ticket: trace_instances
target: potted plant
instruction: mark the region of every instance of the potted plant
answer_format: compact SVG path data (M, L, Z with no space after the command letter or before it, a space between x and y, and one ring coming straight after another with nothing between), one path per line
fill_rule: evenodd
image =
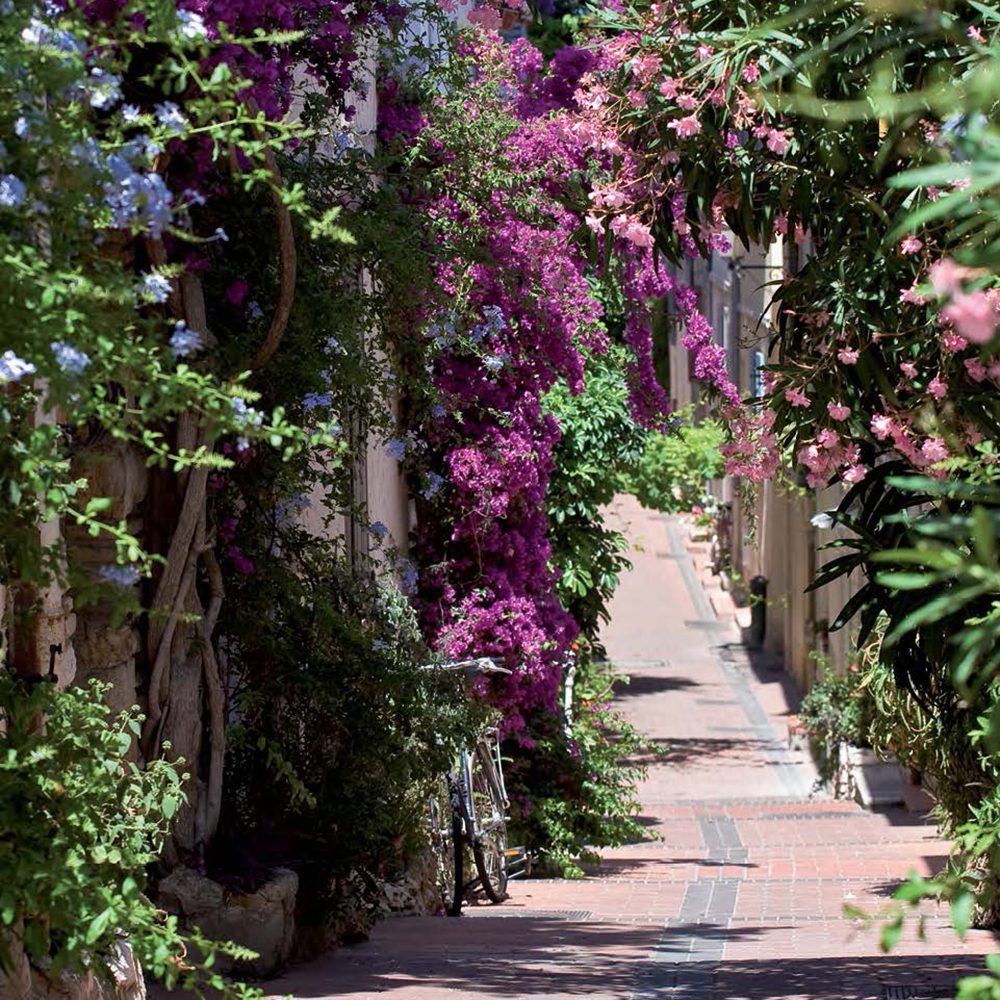
M903 785L901 770L896 762L881 760L872 749L868 734L874 711L874 703L857 665L852 663L844 673L838 673L823 659L823 672L803 700L799 712L800 721L809 734L822 783L831 785L836 798L854 797L867 808L901 802Z

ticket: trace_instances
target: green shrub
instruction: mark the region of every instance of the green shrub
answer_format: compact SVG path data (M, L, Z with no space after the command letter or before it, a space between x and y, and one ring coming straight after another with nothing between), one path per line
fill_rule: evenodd
M359 902L373 908L378 900L377 879L396 876L425 842L424 807L432 782L450 766L459 743L469 743L485 708L466 697L464 676L418 669L432 659L405 598L392 587L378 585L346 568L332 544L285 530L280 551L248 550L257 571L242 580L221 626L233 690L235 724L231 730L220 837L211 860L211 873L224 881L235 874L242 885L280 864L300 873L299 920L307 927L324 928ZM358 899L356 873L367 887Z
M184 961L190 944L206 957L206 968L217 952L238 958L253 956L244 949L207 942L200 934L181 935L175 917L165 915L143 895L144 867L155 861L184 797L178 763L154 760L142 771L129 759L134 740L140 733L140 717L131 711L110 722L102 696L106 687L93 682L87 687L58 692L47 680L29 684L0 672L0 966L11 972L16 950L22 947L32 963L54 974L63 971L104 970L100 959L125 935L144 969L170 987L178 985L198 991L204 986L241 995L260 995L225 983L221 977Z
M667 513L688 512L705 502L707 480L722 477L724 470L724 462L720 449L725 437L722 425L715 420L705 419L698 423L693 422L692 409L677 412L678 429L674 432L662 434L651 433L647 437L642 455L630 477L630 489L645 507Z
M574 397L563 384L553 389L545 399L546 408L558 421L562 435L554 454L555 463L546 497L554 564L561 572L556 591L562 604L573 617L587 641L596 642L601 624L608 621L608 606L622 572L632 567L627 557L628 541L622 533L607 526L601 510L626 488L630 473L641 454L646 433L633 421L629 409L629 393L621 357L613 350L610 355L589 358L584 391Z
M527 752L517 747L506 748L514 758L507 771L513 809L511 840L531 848L542 869L566 877L582 877L581 862L598 862L598 850L645 838L645 831L637 818L641 805L636 788L646 772L640 758L651 750L641 734L611 707L614 684L623 680L611 664L583 657L577 668L574 686L572 721L568 737L562 715L550 714L530 719L530 731L538 743Z

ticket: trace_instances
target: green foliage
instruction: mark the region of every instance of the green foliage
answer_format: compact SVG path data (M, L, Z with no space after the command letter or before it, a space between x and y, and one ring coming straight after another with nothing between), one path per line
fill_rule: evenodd
M600 861L599 849L644 839L646 831L637 819L641 806L636 787L646 773L642 757L657 753L612 706L615 685L628 681L611 664L585 656L579 658L575 673L569 739L565 731L566 719L554 714L532 721L531 732L541 736L527 754L516 746L507 747L514 759L508 767L508 784L514 813L511 832L512 842L523 843L533 850L543 869L567 877L583 877L582 863Z
M724 441L724 431L719 422L707 418L694 423L693 411L690 407L675 414L675 430L670 433L651 433L647 436L642 456L630 478L630 489L645 507L668 513L689 512L705 502L708 480L721 477L724 472L724 461L720 449Z
M607 527L602 511L627 484L630 472L640 456L645 433L630 417L622 351L614 349L608 356L594 355L588 361L584 392L574 397L562 383L552 390L546 398L546 407L559 423L562 436L554 452L555 465L546 496L554 565L562 572L556 589L563 605L575 619L587 641L596 642L600 625L608 621L608 604L618 584L620 573L631 566L626 555L628 542L620 532Z
M71 4L48 18L50 42L36 41L31 4L17 4L0 22L0 132L6 137L3 172L24 184L24 198L4 207L0 236L0 300L8 326L4 348L33 366L39 378L1 379L0 408L0 577L41 582L70 574L76 586L94 586L87 573L39 545L37 525L60 516L96 535L107 534L116 544L118 562L151 571L152 557L114 514L113 505L100 506L70 460L99 436L135 443L149 463L180 471L195 465L229 466L231 460L213 453L212 443L229 434L261 440L280 448L301 446L304 436L276 410L249 427L233 406L243 370L216 371L172 357L167 345L175 320L142 289L138 269L153 269L136 258L135 245L145 238L158 245L161 227L175 240L204 248L206 238L184 208L145 226L137 214L130 226L114 216L109 195L120 181L111 177L108 157L126 158L138 177L162 182L153 155L174 140L196 133L222 156L228 147L246 157L245 184L249 189L269 182L263 151L283 145L290 128L277 124L264 135L239 99L241 84L222 68L203 77L204 46L183 36L174 3L149 0L138 17L132 3L99 29L83 8ZM110 79L141 78L144 97L152 101L184 94L183 125L165 124L147 113L129 124L118 114L101 114L85 100L95 60ZM198 415L208 432L208 447L176 449L164 427L181 414ZM83 354L86 360L69 366L60 363L57 343ZM38 411L58 413L58 423L37 420ZM161 276L175 280L180 268L165 266Z
M419 669L433 658L423 643L411 609L395 588L378 586L346 568L333 545L286 528L279 551L249 550L258 571L238 586L222 626L234 697L235 721L227 761L224 813L212 866L218 877L251 880L279 863L300 872L299 918L306 926L323 927L333 920L349 892L348 877L357 870L380 878L398 874L424 842L423 804L435 779L449 768L459 744L468 744L481 719L482 707L467 698L460 675ZM365 901L373 906L378 897L373 892Z
M144 970L170 987L209 988L247 997L259 993L228 985L209 969L217 953L239 958L253 957L245 949L209 942L199 934L181 935L175 917L164 914L142 894L146 866L155 861L177 811L185 799L179 762L154 761L141 771L131 758L142 718L130 711L109 722L101 684L60 692L44 680L29 686L5 673L0 673L0 967L9 969L13 950L20 945L33 963L59 970L103 969L99 960L126 934ZM205 968L195 968L184 959L192 944L205 958Z

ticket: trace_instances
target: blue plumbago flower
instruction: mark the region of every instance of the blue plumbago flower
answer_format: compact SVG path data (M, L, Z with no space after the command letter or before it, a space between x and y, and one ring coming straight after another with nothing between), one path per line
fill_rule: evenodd
M382 521L376 521L369 526L369 533L379 541L383 541L389 536L389 529Z
M56 30L37 17L33 17L28 26L23 29L21 35L22 41L29 45L52 47L64 52L72 52L82 48L81 43L70 33L64 30ZM45 11L51 17L57 17L63 12L57 9Z
M417 570L413 563L404 557L400 557L393 561L393 567L399 575L400 584L400 588L403 593L408 596L413 595L417 589L419 578Z
M250 448L250 441L246 436L242 436L237 437L236 446L238 452L247 452Z
M426 479L426 485L421 494L427 499L431 499L440 491L443 486L445 481L442 476L434 472L428 472Z
M171 194L162 177L156 172L147 173L136 171L121 157L114 155L108 159L108 166L114 180L105 185L105 202L111 210L112 223L115 228L132 228L146 230L157 239L172 221Z
M447 414L446 408L440 403L436 403L431 407L430 414L435 419L443 419Z
M251 319L258 320L263 317L263 311L257 300L250 300L247 304L247 312Z
M140 290L140 295L149 301L159 304L165 303L172 291L172 285L170 279L163 275L155 272L151 272L144 275Z
M188 327L184 321L177 321L169 342L170 348L175 358L185 357L202 349L204 344L201 335Z
M177 16L180 36L189 41L199 41L207 38L207 27L201 15L195 12L185 11L178 11Z
M203 206L206 204L206 200L203 194L194 189L189 188L184 190L183 195L186 201L198 206Z
M25 203L27 192L24 183L12 173L0 177L0 208L17 208Z
M318 407L329 407L332 402L332 396L330 392L319 393L309 392L303 399L303 408L308 411Z
M394 438L388 441L386 445L385 450L389 457L398 462L402 462L406 454L407 446L405 440Z
M217 227L213 235L210 239L225 242L229 241L228 233L221 227Z
M264 417L262 413L254 408L249 406L243 398L237 396L231 397L234 414L240 424L259 428L263 423Z
M85 86L85 90L90 106L98 110L105 110L111 108L122 99L121 80L118 76L109 73L99 67L94 67L90 73L90 77Z
M66 373L79 375L89 366L91 359L86 353L65 342L58 341L50 344L52 350L59 368Z
M129 164L133 164L147 168L151 166L154 160L162 151L162 147L147 134L140 134L135 136L123 145L121 154Z
M303 512L311 507L311 500L304 494L296 494L280 500L275 504L275 517L278 523L284 525L289 523L294 515Z
M139 121L141 114L139 107L133 104L125 104L120 110L121 117L124 123L129 125L137 123Z
M372 647L373 651L380 652L388 651L390 648L390 644L382 640L375 639L372 643Z
M334 337L327 338L326 345L327 349L336 354L341 354L345 353L344 349Z
M186 118L176 103L168 101L159 104L154 107L154 114L159 125L166 130L178 134L185 132L189 126Z
M37 370L35 366L16 355L12 350L7 350L0 357L0 384L18 381L26 375L34 374Z
M138 583L140 576L138 568L133 565L107 565L101 567L98 572L99 579L105 583L121 587L131 587Z
M496 356L489 356L484 359L483 364L485 368L492 372L498 372L503 366L503 358Z

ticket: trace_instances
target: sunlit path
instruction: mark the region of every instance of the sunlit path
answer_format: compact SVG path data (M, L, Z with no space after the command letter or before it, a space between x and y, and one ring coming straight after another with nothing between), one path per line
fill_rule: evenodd
M667 750L652 766L642 790L644 823L655 838L609 852L603 865L582 881L534 880L513 885L512 898L500 908L474 908L461 918L397 918L377 927L370 943L341 950L269 984L270 991L302 997L470 998L524 997L548 1000L584 996L608 1000L765 1000L769 998L872 1000L896 996L947 996L956 972L979 969L978 955L997 947L993 934L974 931L964 945L955 938L944 911L930 913L927 942L918 941L911 925L893 956L880 955L876 936L842 917L844 903L876 910L910 868L926 873L939 868L947 848L920 817L902 810L875 814L810 792L816 775L809 760L786 745L784 715L789 711L785 675L778 665L748 658L734 620L711 603L688 551L685 527L621 500L614 516L629 525L635 568L621 583L606 638L610 653L633 678L619 696L626 715Z

